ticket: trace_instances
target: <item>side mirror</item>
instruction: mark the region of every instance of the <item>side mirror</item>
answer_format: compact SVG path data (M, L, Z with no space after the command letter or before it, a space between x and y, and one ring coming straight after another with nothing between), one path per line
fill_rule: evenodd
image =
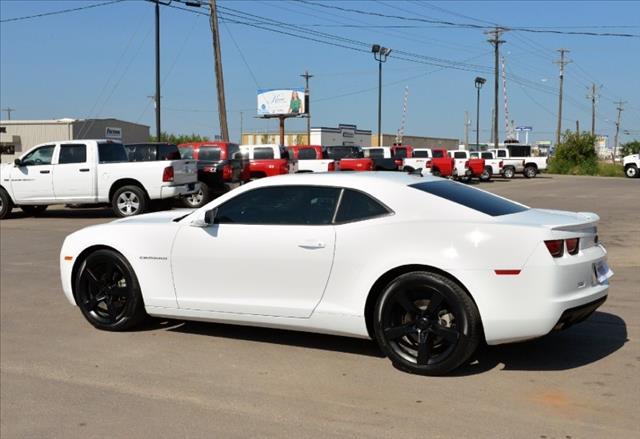
M205 224L210 225L215 224L218 211L218 208L216 207L205 212L204 220Z
M22 163L20 158L16 158L14 161L14 165L18 167L22 166Z

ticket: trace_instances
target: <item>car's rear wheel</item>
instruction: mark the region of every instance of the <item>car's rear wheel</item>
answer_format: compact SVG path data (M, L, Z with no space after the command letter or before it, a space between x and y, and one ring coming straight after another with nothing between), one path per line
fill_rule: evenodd
M448 373L463 364L475 351L481 338L481 327L479 313L474 303L465 291L457 284L443 275L427 272L411 272L400 276L388 285L378 299L374 316L374 329L376 338L382 350L398 368L413 373L427 375L440 375Z
M117 217L126 217L141 214L145 212L147 208L147 200L144 192L139 186L123 186L115 191L112 198L112 208Z
M91 253L83 262L76 276L74 293L76 302L85 318L95 327L102 330L117 331L131 329L142 321L146 315L138 281L133 269L125 258L120 254L112 250L102 249Z
M515 170L513 167L509 166L509 167L504 168L503 173L503 177L507 179L509 179L513 178L515 174Z
M439 169L435 168L431 170L433 171L431 172L433 176L440 177L441 175L441 173Z
M490 167L485 167L485 168L479 178L480 178L480 180L484 182L489 181L491 180L492 170L492 168Z
M25 205L20 207L21 210L28 215L33 216L37 216L43 213L48 207L48 205Z
M537 170L535 166L526 166L524 170L524 176L527 178L532 178L536 177L537 173Z
M207 203L210 199L210 191L207 185L201 184L200 188L197 192L188 195L182 198L182 201L185 207L192 208L198 208L202 206Z
M8 194L4 189L0 187L0 219L4 219L10 214L13 207L13 204Z
M637 166L634 164L627 165L627 166L625 170L625 175L630 178L635 178L639 176L639 172Z

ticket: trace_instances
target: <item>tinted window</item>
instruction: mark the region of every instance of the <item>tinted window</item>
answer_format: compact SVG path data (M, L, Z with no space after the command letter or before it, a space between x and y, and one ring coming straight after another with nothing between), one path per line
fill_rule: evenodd
M146 161L152 161L156 159L156 147L152 145L126 145L125 148L127 152L129 161L141 162Z
M381 148L373 148L375 149L371 149L365 150L366 154L366 156L373 158L384 158L384 150Z
M331 224L340 190L339 188L304 186L275 186L248 191L228 201L218 208L218 223L280 225L322 225Z
M193 146L186 146L184 147L180 147L179 150L182 159L193 159L194 150Z
M180 153L176 145L159 145L157 151L157 160L179 160L181 157Z
M466 157L466 153L461 151L459 152L454 152L454 158L459 159L465 159Z
M53 145L47 145L36 149L25 156L22 160L22 166L44 165L50 165L55 146Z
M428 158L430 157L429 152L428 150L414 150L413 155L413 157L422 158Z
M528 145L521 145L517 144L519 145L508 145L507 147L510 152L510 156L513 157L527 157L531 155L531 147Z
M268 147L258 147L254 149L254 159L273 159L274 157L274 152L272 148Z
M123 145L119 143L99 143L98 145L99 163L128 162L128 156Z
M498 150L497 153L498 153L497 155L502 158L506 157L506 151L504 150Z
M406 158L407 156L407 149L405 148L399 148L395 150L394 158Z
M439 181L437 182L427 182L410 185L414 188L448 200L486 214L493 216L497 216L517 213L529 209L518 204L504 199L490 193L467 186L463 184L450 181Z
M482 158L485 159L493 159L492 153L487 152L483 152L482 154Z
M336 222L339 223L362 220L388 214L389 210L377 201L365 194L361 192L345 188L336 217Z
M221 160L221 149L218 147L200 147L199 151L198 160L209 161L217 161Z
M318 157L317 156L315 149L311 148L303 148L298 150L298 159L303 160L314 160Z
M329 159L339 160L343 158L355 158L362 157L362 154L357 147L343 146L335 146L331 147L327 147L325 151L325 157Z
M433 156L433 158L443 158L445 156L442 150L436 150L432 152Z
M80 163L85 163L87 155L86 154L86 145L70 144L72 145L62 145L60 151L58 162L59 164Z
M242 157L239 148L240 147L236 144L229 144L227 148L227 159L241 159Z

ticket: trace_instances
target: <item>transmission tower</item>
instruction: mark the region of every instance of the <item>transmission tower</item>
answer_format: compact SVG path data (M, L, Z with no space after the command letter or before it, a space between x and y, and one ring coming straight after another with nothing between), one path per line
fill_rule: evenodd
M406 85L404 93L402 113L401 122L399 129L398 129L395 141L396 144L400 145L402 144L405 127L406 120L407 106L408 103L409 87Z
M505 60L504 55L501 59L502 78L503 84L504 110L505 116L505 126L506 140L516 140L516 135L515 130L511 119L510 118L509 113L507 91L507 80L506 75Z

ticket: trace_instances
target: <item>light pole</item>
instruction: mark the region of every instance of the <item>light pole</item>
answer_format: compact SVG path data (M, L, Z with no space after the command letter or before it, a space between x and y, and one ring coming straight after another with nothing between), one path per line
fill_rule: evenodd
M391 49L383 47L377 44L373 44L371 50L374 56L374 58L379 64L379 76L378 99L378 146L382 146L381 118L382 88L382 63L386 62L387 58L391 52Z
M479 106L480 100L480 90L482 86L486 81L486 79L481 77L476 77L475 80L475 86L477 90L477 103L476 126L476 149L478 150L480 149L479 142L479 112L480 104Z

